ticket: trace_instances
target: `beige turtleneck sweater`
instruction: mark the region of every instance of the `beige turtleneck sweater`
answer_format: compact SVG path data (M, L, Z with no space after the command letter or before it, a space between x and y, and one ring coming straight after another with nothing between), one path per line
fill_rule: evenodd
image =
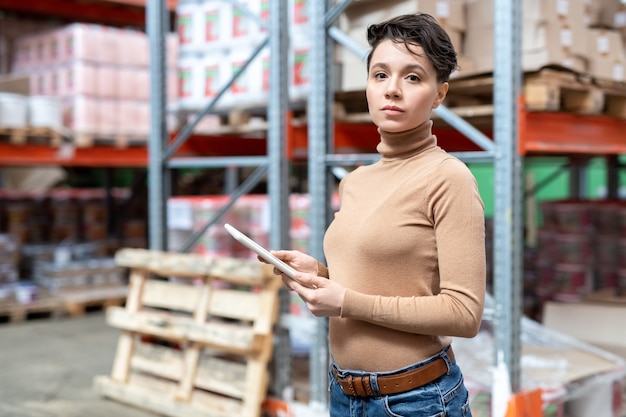
M484 304L486 274L484 208L474 176L463 163L437 146L435 136L431 134L432 120L410 131L399 133L380 132L381 140L376 150L383 156L379 162L358 168L345 177L339 186L340 208L325 235L324 246L329 278L347 287L340 317L330 317L330 347L333 358L341 368L379 372L394 370L420 361L434 354L451 343L451 336L472 337L478 332Z

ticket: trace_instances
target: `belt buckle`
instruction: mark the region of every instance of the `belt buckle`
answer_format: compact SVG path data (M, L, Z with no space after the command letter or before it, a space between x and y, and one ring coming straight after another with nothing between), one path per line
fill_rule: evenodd
M340 385L345 394L353 396L362 398L373 397L374 395L371 385L371 380L369 375L359 376L354 376L350 375L342 378L343 384Z

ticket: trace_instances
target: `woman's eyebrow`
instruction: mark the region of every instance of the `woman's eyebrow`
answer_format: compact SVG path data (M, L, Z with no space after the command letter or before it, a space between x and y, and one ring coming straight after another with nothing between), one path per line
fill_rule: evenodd
M412 63L404 66L402 69L404 72L408 72L413 71L426 73L426 69L423 66L418 63ZM370 68L377 68L382 69L388 71L390 70L390 66L387 64L383 62L382 62L371 63Z

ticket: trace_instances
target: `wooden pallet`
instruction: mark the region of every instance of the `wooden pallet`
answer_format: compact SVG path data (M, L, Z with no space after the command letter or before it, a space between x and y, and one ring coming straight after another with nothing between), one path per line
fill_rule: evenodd
M109 133L87 132L77 131L71 133L71 142L78 148L87 148L99 145L115 147L122 149L132 146L139 146L146 145L148 140L148 135L116 133Z
M57 318L61 316L63 312L61 300L56 296L40 290L37 295L36 299L27 303L20 303L13 297L0 300L0 322L5 323L17 323L36 318L44 317L49 318Z
M119 265L130 268L130 288L125 308L113 307L106 310L109 325L122 329L111 376L97 376L94 382L97 391L107 397L168 416L260 417L262 403L266 396L269 376L268 366L273 346L273 326L278 316L278 290L281 286L281 280L272 273L270 268L256 261L230 258L213 258L191 254L178 254L137 249L121 249L116 256Z
M21 127L17 128L5 127L0 127L0 139L8 139L9 142L15 145L22 145L34 143L41 144L45 144L54 147L58 147L64 142L64 137L61 132L50 128L36 127Z
M588 76L554 68L546 68L539 71L524 73L522 91L527 111L542 111L565 112L584 115L602 115L620 118L626 118L626 85L622 83L617 83L598 80ZM493 104L493 91L494 81L493 74L489 73L471 77L454 79L450 83L450 91L445 101L446 105L452 109L468 108Z
M89 310L97 309L101 310L105 310L109 307L114 306L121 306L125 303L128 292L128 286L124 285L116 286L96 286L92 287L86 286L82 289L65 290L59 293L58 296L62 302L65 313L71 316L82 316Z

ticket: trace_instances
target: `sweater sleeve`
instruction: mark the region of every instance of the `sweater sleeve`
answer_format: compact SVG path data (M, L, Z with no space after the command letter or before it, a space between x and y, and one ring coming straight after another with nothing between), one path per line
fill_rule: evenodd
M431 178L428 194L427 209L430 213L436 239L438 262L439 288L434 290L432 295L405 297L399 297L364 294L350 289L346 291L341 315L345 318L357 319L401 331L418 334L469 337L475 336L480 326L484 304L486 279L484 208L475 179L467 167L455 158L449 158L442 162Z

